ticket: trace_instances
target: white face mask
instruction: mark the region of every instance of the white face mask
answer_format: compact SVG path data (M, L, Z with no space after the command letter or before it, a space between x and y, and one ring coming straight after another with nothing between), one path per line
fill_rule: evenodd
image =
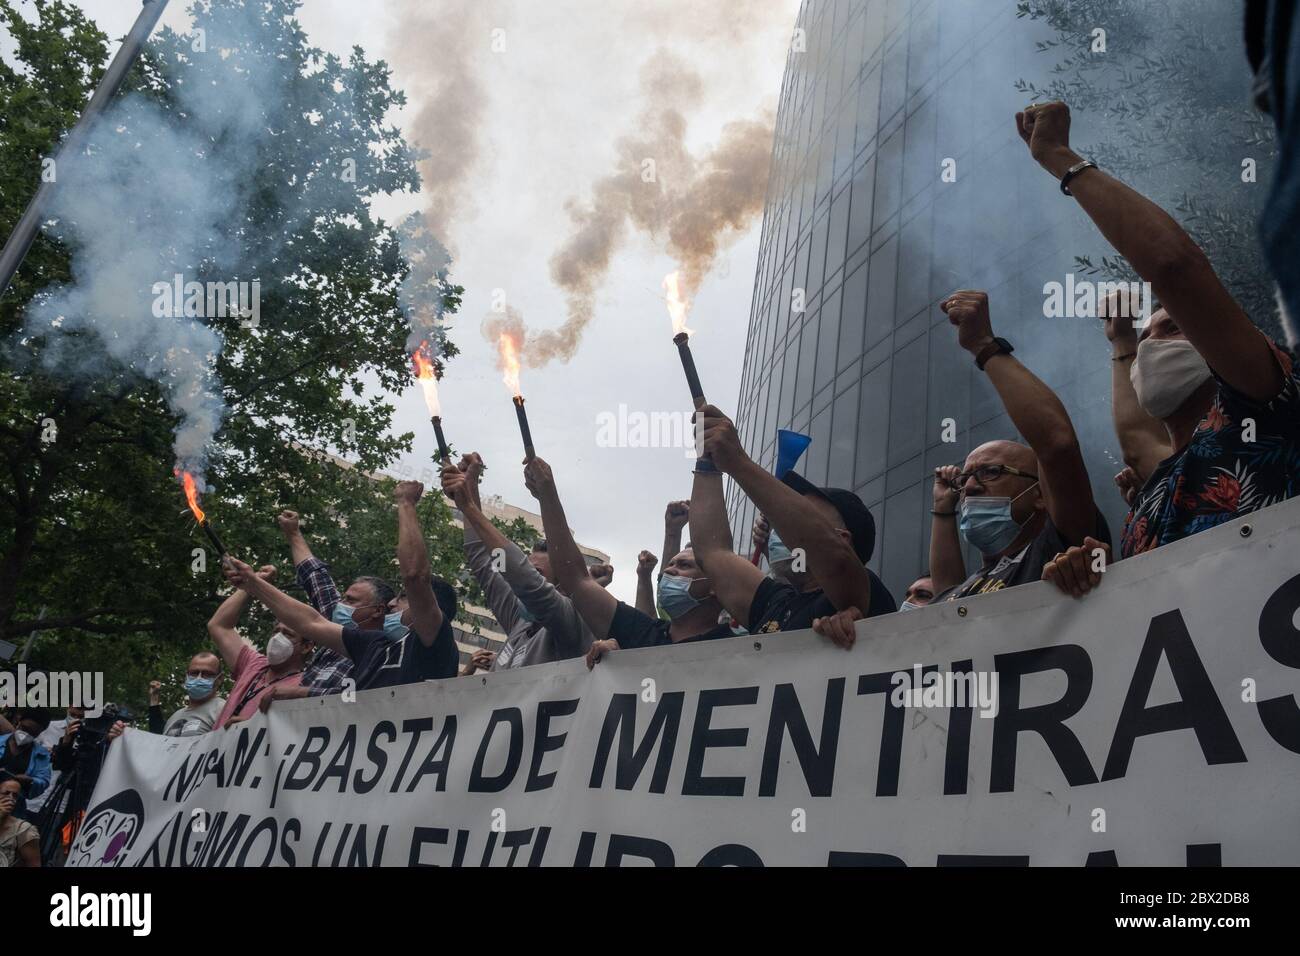
M23 747L33 740L32 736L21 730L15 730L13 735L16 746Z
M899 610L902 611L917 609L923 606L912 602L906 599L900 606Z
M1140 405L1153 417L1163 419L1173 414L1212 374L1210 368L1189 340L1181 339L1157 339L1147 338L1139 344L1135 361L1130 370L1130 378Z
M268 642L266 654L268 662L273 666L277 666L286 662L293 653L294 647L292 641L280 632L275 632Z

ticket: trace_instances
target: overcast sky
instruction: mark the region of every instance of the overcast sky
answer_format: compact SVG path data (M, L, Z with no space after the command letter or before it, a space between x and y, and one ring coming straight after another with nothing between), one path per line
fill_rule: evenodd
M449 333L463 352L450 363L440 388L447 437L462 450L478 450L490 466L483 490L536 511L522 480L520 443L511 403L496 367L496 349L480 332L497 288L533 329L559 326L565 314L565 298L550 278L549 259L571 234L565 203L587 198L592 183L612 171L618 137L636 132L640 67L662 48L688 61L704 80L698 106L686 113L688 147L699 153L716 143L723 124L775 109L798 0L547 0L477 0L473 9L463 0L305 0L298 17L312 44L345 55L354 43L394 65L393 85L408 91L410 103L393 119L411 134L423 94L449 62L483 94L477 106L467 97L445 128L420 126L429 147L444 149L470 130L480 146L470 152L461 194L467 199L447 225L453 279L466 288L463 306ZM580 541L611 553L616 570L612 591L631 603L635 594L635 554L644 547L660 552L664 503L689 496L692 463L679 448L598 448L596 419L602 412L687 410L690 405L659 284L674 265L660 239L635 235L614 258L592 321L573 360L522 373L536 450L553 465L571 525ZM757 217L723 254L695 300L690 322L697 364L709 398L730 412L736 402L761 220ZM396 397L395 429L416 432L412 461L420 468L436 449L418 387ZM77 0L95 22L115 40L125 34L139 9L138 0ZM391 221L425 206L423 197L395 196L377 203L377 211ZM162 21L181 31L188 27L187 3L173 0ZM432 39L429 23L438 23L449 36Z

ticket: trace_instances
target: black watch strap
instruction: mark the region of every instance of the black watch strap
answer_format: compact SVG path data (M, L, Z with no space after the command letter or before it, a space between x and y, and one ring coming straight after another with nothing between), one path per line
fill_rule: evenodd
M1069 183L1078 175L1087 169L1093 169L1098 168L1095 162L1089 160L1085 160L1070 167L1062 177L1060 181L1060 189L1063 194L1067 196L1073 196L1069 189Z
M988 360L998 354L1010 354L1015 350L1010 342L1000 337L995 337L992 342L985 346L975 357L975 363L982 372Z

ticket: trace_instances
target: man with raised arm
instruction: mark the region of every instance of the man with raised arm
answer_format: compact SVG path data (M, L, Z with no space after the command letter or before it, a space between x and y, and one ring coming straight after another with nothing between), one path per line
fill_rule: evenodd
M256 713L263 697L277 688L298 688L303 670L314 649L314 644L277 615L277 626L267 642L265 654L259 652L238 632L238 624L250 596L246 589L237 588L218 608L206 626L219 655L231 672L233 687L213 726L213 731L246 720ZM274 565L266 565L256 571L242 564L248 577L273 590Z
M953 466L937 469L929 565L937 603L1040 580L1043 565L1073 546L1104 550L1110 535L1095 503L1079 443L1067 411L1053 391L1012 355L1012 344L993 335L987 293L963 289L948 296L940 305L957 332L958 341L994 386L1011 421L1028 445L1008 440L989 441L970 451L961 470ZM966 578L958 532L982 554L982 567ZM1080 593L1072 581L1070 593Z
M1118 428L1126 462L1145 483L1135 497L1121 537L1120 556L1127 557L1181 539L1300 493L1300 383L1290 360L1251 321L1220 280L1206 256L1184 229L1159 206L1081 157L1069 146L1070 110L1063 102L1034 105L1016 115L1017 129L1034 159L1055 178L1144 282L1162 306L1132 345L1130 379L1140 408L1163 425L1165 437L1153 428ZM1073 577L1078 590L1096 585Z
M653 575L658 560L652 552L643 549L638 556L637 570L636 609L649 616L658 616L658 611L656 603L656 585Z
M704 405L696 411L705 451L720 472L696 471L690 508L691 542L723 605L752 633L810 629L818 619L851 609L859 617L869 617L898 610L883 583L865 566L874 548L874 521L859 497L842 489L820 489L792 471L780 480L747 456L731 421L713 405ZM766 544L769 561L780 578L770 577L734 551L722 486L722 474L729 474L771 524ZM845 647L853 645L853 630L835 632Z
M408 630L399 638L384 630L363 630L353 620L343 626L328 619L308 605L291 598L254 574L248 565L229 557L227 577L238 587L264 603L281 622L306 639L346 655L354 662L353 676L358 691L456 676L460 659L450 624L456 609L455 591L447 582L432 577L427 548L419 524L416 505L423 492L423 484L413 481L399 482L394 493L397 510L398 536L397 554L404 588L405 609L383 608L398 614Z
M659 580L658 602L670 619L666 622L619 601L592 578L568 526L550 466L543 459L534 457L525 467L525 483L539 502L553 571L558 586L565 590L595 638L586 656L590 667L605 653L622 648L655 646L732 637L732 628L721 622L722 608L689 547L672 557Z
M446 464L441 473L442 490L452 499L463 516L465 560L484 591L486 601L508 638L488 669L494 671L584 656L593 638L571 600L555 586L549 549L527 555L503 534L482 511L478 489L483 463L477 452L465 456L459 465ZM496 562L503 570L493 570Z

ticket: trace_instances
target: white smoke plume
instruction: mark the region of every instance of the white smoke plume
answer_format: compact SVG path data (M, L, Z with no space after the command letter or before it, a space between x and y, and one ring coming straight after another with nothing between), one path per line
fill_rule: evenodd
M698 156L686 144L689 115L701 100L703 80L684 60L662 49L642 67L640 90L643 106L630 132L617 140L615 169L594 183L586 200L571 200L568 205L572 233L550 260L551 277L567 296L567 316L559 328L526 332L522 358L531 368L572 358L595 311L596 295L615 255L633 229L661 245L681 266L684 295L692 297L711 268L719 251L742 233L763 210L773 138L773 118L767 111L754 118L732 121L721 127L716 144ZM524 335L523 318L516 311L502 315L489 315L482 326L485 337L494 342L505 328Z
M279 126L275 115L289 98L279 88L283 68L251 39L258 31L256 11L240 6L229 9L207 29L208 53L193 53L185 82L171 86L168 104L137 94L121 96L90 130L85 150L59 159L49 217L55 221L49 231L70 247L72 282L45 290L28 308L24 336L44 338L42 361L51 373L78 382L123 370L155 383L178 422L174 445L176 467L201 475L225 408L213 365L222 348L222 338L199 317L171 314L171 308L156 308L154 285L182 274L187 281L237 282L258 279L252 257L241 238L253 201L249 188L261 161L256 144ZM222 150L220 162L212 158L214 143L245 143L245 148ZM259 246L255 258L266 263L274 251Z

